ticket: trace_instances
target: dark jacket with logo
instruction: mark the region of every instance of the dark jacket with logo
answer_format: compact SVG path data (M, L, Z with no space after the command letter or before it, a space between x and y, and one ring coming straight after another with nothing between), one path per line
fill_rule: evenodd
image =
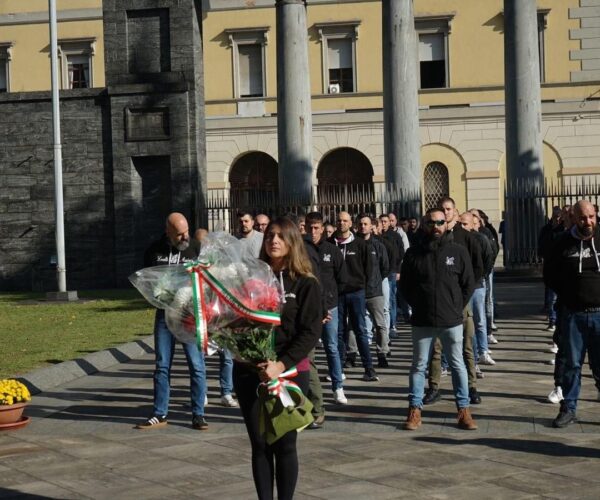
M600 308L600 231L597 227L591 240L580 240L574 228L569 231L563 233L548 250L544 262L544 280L546 285L557 293L559 303L573 311L582 311L589 308Z
M165 233L160 239L152 243L145 252L144 257L144 267L151 267L159 265L173 265L182 264L197 260L200 250L200 245L196 240L191 239L188 247L185 251L180 251L171 244L169 239Z
M318 262L320 282L323 292L323 302L327 310L337 307L339 291L345 286L347 278L346 268L343 256L338 247L328 241L323 237L315 246L318 253L319 262Z
M383 295L382 282L389 274L390 267L389 266L388 252L382 242L376 237L376 236L371 235L370 239L366 240L368 251L371 257L372 271L368 277L366 292L366 298L378 297Z
M348 293L366 289L368 277L371 273L372 264L366 243L363 239L358 238L352 233L346 240L338 240L335 235L329 241L337 246L340 250L343 256L345 262L347 273L347 280L345 286L338 291L341 293Z
M278 360L282 362L287 369L295 365L307 357L309 353L315 346L321 334L323 317L320 285L315 278L302 277L292 280L287 271L283 271L278 277L283 285L285 301L281 313L281 325L275 328L275 349Z
M473 235L480 246L483 268L483 277L486 279L493 270L496 255L495 254L490 241L483 233L476 231L472 231L472 235ZM476 282L476 288L480 288L484 286L482 280Z
M403 295L413 310L411 323L416 326L453 327L463 323L463 310L470 298L474 289L474 280L470 257L464 247L453 242L452 233L447 233L438 241L425 241L414 247L410 247L405 256L402 267L400 284Z

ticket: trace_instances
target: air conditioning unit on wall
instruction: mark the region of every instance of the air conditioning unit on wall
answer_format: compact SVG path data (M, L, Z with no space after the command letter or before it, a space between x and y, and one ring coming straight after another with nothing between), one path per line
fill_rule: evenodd
M330 84L328 90L329 94L339 94L341 89L339 84Z

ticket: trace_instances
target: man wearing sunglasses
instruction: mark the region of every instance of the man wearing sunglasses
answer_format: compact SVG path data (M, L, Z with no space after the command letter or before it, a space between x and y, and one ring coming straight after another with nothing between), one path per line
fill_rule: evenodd
M467 372L463 358L463 310L471 297L475 284L470 256L465 248L453 242L453 235L447 231L447 222L443 211L436 208L428 210L425 217L424 240L417 245L408 249L401 268L401 287L407 301L413 309L412 323L413 357L409 381L409 409L404 429L415 430L420 427L425 383L425 374L433 341L439 339L450 364L458 415L458 427L467 430L476 430L477 426L470 413L469 407L470 403Z

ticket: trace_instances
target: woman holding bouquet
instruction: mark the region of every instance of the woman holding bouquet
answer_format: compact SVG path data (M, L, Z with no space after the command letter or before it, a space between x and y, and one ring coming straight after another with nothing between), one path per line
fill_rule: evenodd
M314 275L299 229L288 218L280 217L271 222L266 229L260 258L269 264L283 287L281 325L275 329L275 348L277 359L264 361L255 366L236 362L234 368L234 385L252 446L252 467L254 480L259 500L269 500L273 498L273 484L275 478L279 500L293 499L298 474L298 460L296 448L297 431L288 432L270 446L259 432L259 403L256 390L260 383L278 378L281 373L295 366L299 373L293 380L306 395L309 384L309 363L307 356L317 343L322 327L321 294L318 282Z

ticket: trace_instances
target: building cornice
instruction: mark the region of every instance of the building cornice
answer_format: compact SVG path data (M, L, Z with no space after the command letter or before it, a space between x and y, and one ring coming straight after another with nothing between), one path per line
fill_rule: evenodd
M49 18L48 11L39 11L35 12L12 13L4 14L0 14L0 26L4 26L30 24L49 23ZM58 22L93 20L103 20L103 15L102 8L91 8L87 9L74 9L58 10L57 17Z

